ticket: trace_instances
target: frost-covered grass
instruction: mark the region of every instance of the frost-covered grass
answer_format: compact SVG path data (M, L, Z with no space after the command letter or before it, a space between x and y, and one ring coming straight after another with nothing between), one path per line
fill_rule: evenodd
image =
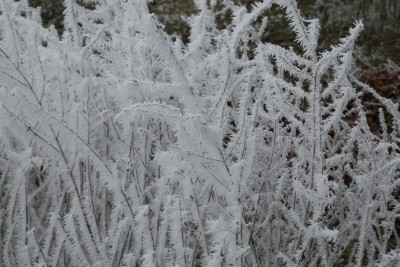
M178 38L174 41L166 34L155 16L148 13L147 2L118 0L86 1L91 8L87 9L72 0L65 0L64 22L66 29L60 41L56 30L42 28L37 10L30 8L26 1L1 0L0 5L0 161L0 266L330 266L391 266L399 261L399 238L396 228L399 205L399 130L400 117L397 104L378 95L374 90L355 79L352 73L354 44L364 25L356 21L345 36L323 53L318 53L319 20L303 18L294 0L266 0L255 5L250 10L226 0L221 2L233 17L227 28L216 27L215 1L195 0L199 12L189 19L190 35L187 45ZM261 41L262 34L269 25L266 13L274 6L281 7L299 48L292 49ZM383 105L379 115L379 131L370 131L362 98L366 92Z

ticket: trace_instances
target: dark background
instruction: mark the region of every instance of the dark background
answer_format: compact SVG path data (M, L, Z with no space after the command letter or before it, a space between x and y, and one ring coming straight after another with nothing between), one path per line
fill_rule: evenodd
M390 60L400 65L400 0L298 0L300 8L306 17L321 19L322 28L320 42L320 51L329 48L330 44L337 43L339 38L345 36L355 20L362 19L366 27L358 41L359 52L357 56L359 62L358 66L365 69L380 65ZM149 6L151 12L155 13L166 27L166 31L170 34L180 36L187 40L189 30L182 18L196 12L194 4L191 0L154 0ZM44 25L54 25L61 35L63 30L62 17L63 8L62 0L29 0L30 4L35 7L41 6L41 12ZM270 42L276 43L285 46L293 45L293 38L283 16L271 16L269 30L264 34L264 38ZM237 0L240 4L245 5L249 8L257 0ZM226 16L218 19L221 24L230 19L228 13ZM279 14L284 14L276 8L271 12Z

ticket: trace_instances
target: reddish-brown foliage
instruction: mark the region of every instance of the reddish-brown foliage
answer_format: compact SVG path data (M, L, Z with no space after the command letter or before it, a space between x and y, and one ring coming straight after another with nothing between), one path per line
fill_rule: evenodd
M374 88L378 93L380 95L384 97L389 98L395 102L395 103L399 103L400 97L400 67L396 66L384 66L386 67L377 68L370 70L360 72L358 76L360 80ZM384 106L374 97L369 93L365 93L363 100L365 105L368 110L368 123L370 127L373 132L378 132L380 128L379 123L379 109ZM384 109L385 120L390 132L393 121L392 117Z

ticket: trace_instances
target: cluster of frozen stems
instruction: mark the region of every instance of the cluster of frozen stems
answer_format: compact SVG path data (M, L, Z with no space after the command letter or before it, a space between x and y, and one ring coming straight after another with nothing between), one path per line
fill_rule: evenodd
M190 39L186 45L178 38L172 39L149 11L145 0L87 0L90 9L72 0L65 0L64 22L66 29L61 39L53 28L42 28L38 10L29 7L27 1L0 0L0 11L0 265L5 266L351 266L390 266L400 260L400 240L395 227L400 207L398 197L400 156L398 132L400 117L397 106L352 77L352 52L355 41L363 26L357 22L347 36L327 52L317 53L319 27L318 20L307 20L302 17L294 0L263 0L249 10L228 0L195 0L198 13L189 19ZM260 37L268 25L267 13L275 4L281 8L295 34L298 47L291 49L260 41ZM375 134L370 131L361 95L370 93L382 103L380 118L381 130ZM216 16L222 12L232 15L230 24L222 29L217 26Z

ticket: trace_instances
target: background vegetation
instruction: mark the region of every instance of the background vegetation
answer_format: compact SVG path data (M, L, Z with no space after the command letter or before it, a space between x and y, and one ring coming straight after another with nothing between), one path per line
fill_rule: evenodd
M307 18L320 18L322 27L319 50L325 50L335 40L346 35L346 30L353 24L355 19L362 19L366 27L359 39L358 46L358 54L359 66L365 69L378 66L390 60L398 64L400 63L400 30L398 26L400 22L400 1L396 0L299 0L299 7ZM168 33L182 36L185 41L189 35L189 29L183 18L196 12L195 6L191 0L153 0L149 5L150 10L156 14L165 26ZM30 4L35 7L40 6L44 25L54 25L60 34L63 30L62 19L63 5L61 0L29 0ZM270 23L275 24L264 35L264 39L274 43L279 43L283 45L294 46L293 37L287 31L288 27L281 12L279 16L272 16ZM236 0L249 8L258 0ZM230 14L222 14L220 16L220 24L229 19ZM276 14L279 11L275 9Z

